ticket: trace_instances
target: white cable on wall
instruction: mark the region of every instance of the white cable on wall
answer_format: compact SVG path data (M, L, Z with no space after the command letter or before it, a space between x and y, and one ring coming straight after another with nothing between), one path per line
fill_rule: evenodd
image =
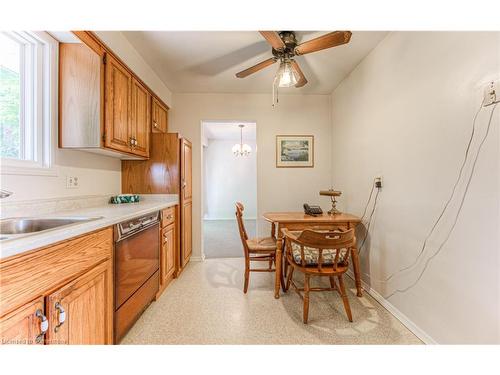
M371 279L380 283L389 283L396 275L407 272L415 267L422 256L427 246L427 242L433 233L438 224L443 217L456 193L458 185L462 177L465 166L469 159L471 146L476 130L476 121L485 101L483 100L473 119L472 130L466 149L463 161L459 170L458 176L453 186L452 191L442 210L425 239L419 253L413 262L409 265L393 273L384 279ZM476 164L482 148L489 134L494 113L498 103L496 103L491 110L486 131L479 145L473 161L471 171L465 186L457 213L456 214L452 225L445 238L439 246L437 251L427 259L422 270L415 281L409 286L405 288L396 290L385 297L390 298L397 293L403 293L414 287L420 280L425 272L431 260L436 257L447 242L456 225L466 198L471 181L475 171ZM372 221L372 217L376 209L378 195L379 191L377 192L367 225L367 231L359 250L361 252L369 233L370 226ZM362 218L365 216L367 208L371 200L374 187L373 184Z

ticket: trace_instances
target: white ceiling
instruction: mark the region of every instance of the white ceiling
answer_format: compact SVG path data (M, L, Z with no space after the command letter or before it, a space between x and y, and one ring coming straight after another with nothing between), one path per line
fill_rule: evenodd
M247 122L222 122L208 121L203 123L204 136L208 139L227 140L240 140L240 129L238 125L241 124L246 125L243 129L243 142L252 141L256 141L256 124Z
M124 35L171 90L176 93L270 93L272 89L272 82L278 66L276 64L243 79L235 78L236 73L272 56L270 47L257 31L211 32L124 31ZM296 57L309 83L300 89L293 88L279 89L289 93L330 94L335 88L386 35L386 32L354 31L349 44L301 56ZM327 32L304 31L295 33L299 43L322 35Z

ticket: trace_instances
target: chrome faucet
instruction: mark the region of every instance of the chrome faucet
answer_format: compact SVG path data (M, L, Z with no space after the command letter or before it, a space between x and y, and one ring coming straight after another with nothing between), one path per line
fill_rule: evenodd
M4 189L0 189L0 199L9 197L10 196L14 193Z

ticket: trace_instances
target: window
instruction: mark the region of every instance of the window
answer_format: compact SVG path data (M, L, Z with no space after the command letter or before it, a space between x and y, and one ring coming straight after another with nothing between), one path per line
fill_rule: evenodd
M57 54L58 44L49 34L42 32L0 32L0 99L0 153L2 164L2 173L24 173L28 171L48 169L51 165L52 153L52 138L56 115Z

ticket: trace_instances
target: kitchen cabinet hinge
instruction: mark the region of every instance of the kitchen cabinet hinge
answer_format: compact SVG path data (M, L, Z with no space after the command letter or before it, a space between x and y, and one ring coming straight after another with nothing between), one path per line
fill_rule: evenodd
M104 133L102 136L102 141L105 142L106 140L106 136Z
M104 54L102 60L103 58L103 64L106 64L107 62L106 54Z

